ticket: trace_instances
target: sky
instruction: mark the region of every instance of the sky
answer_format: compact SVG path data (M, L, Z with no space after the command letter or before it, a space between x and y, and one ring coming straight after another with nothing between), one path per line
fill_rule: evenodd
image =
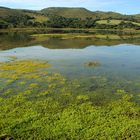
M36 10L40 10L44 8L51 7L83 7L88 9L92 11L112 11L121 13L126 14L140 14L140 0L0 0L0 6L8 7L18 9L27 9Z

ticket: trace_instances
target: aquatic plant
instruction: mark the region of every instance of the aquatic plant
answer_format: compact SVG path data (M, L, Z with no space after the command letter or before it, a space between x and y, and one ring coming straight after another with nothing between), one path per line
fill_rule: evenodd
M113 102L103 107L95 106L88 100L80 103L76 104L76 102L67 106L63 106L58 102L50 98L46 98L39 100L34 100L30 101L26 99L23 95L17 95L10 98L6 99L1 98L0 105L0 138L6 137L6 138L10 137L14 139L39 139L37 138L46 139L105 139L139 139L140 137L139 133L140 123L140 119L139 108L135 104L130 102L130 98L127 96L125 96L121 99ZM82 96L80 99L84 99Z
M90 67L98 67L102 64L100 62L96 61L92 61L85 63L85 66Z
M10 58L12 60L16 60L18 58L16 56L12 55L13 56L8 56L8 58Z
M41 62L29 60L28 61L26 60L20 60L22 61L17 61L7 62L3 63L2 61L0 64L0 78L12 79L17 80L23 77L23 78L27 76L28 74L32 74L33 72L33 74L37 72L41 69L50 67L50 65L49 64L45 62Z
M66 78L60 74L46 72L50 65L45 62L33 61L21 60L23 61L6 62L0 63L0 83L4 87L0 89L2 93L0 96L0 139L21 139L25 140L30 139L74 139L78 140L83 139L130 139L134 140L136 139L140 139L140 109L138 105L132 101L132 96L126 94L125 90L121 89L117 89L115 96L118 97L116 100L112 100L103 105L96 105L93 99L97 99L96 102L101 102L101 100L97 100L98 99L104 98L103 94L98 98L100 94L99 90L93 91L82 90L82 85L76 80L71 81ZM104 77L100 76L94 76L90 78L92 83L94 81L97 86L104 87L108 81L108 79ZM17 79L13 78L13 74L15 78Z

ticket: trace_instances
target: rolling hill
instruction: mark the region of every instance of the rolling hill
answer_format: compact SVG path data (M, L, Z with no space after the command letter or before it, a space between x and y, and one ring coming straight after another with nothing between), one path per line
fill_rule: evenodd
M113 28L111 27L110 26L114 26L119 25L123 22L129 25L125 25L125 27L136 26L135 28L139 26L140 26L140 14L134 15L124 15L119 13L113 12L107 12L97 11L93 12L84 8L74 8L56 7L52 7L43 9L39 11L28 10L18 9L13 9L5 7L0 7L0 28L8 28L19 27L17 28L24 27L60 27L64 28L68 26L68 27L81 28L87 28L94 27L95 23L99 25L108 25L109 27L106 28ZM105 28L107 27L102 27Z
M47 21L47 17L45 16L44 16L36 11L28 10L12 9L4 7L0 7L0 27L2 27L2 25L5 26L15 27L19 27L28 26L28 25L33 26L35 24L39 24L40 22L40 24L46 21Z
M51 8L46 8L41 10L40 12L45 15L50 16L55 15L64 17L69 18L83 18L81 19L88 17L92 17L93 15L94 14L90 11L84 8L70 8L56 7L49 7Z
M95 17L104 18L110 18L108 17L117 18L121 18L125 16L120 14L121 13L109 12L105 12L99 11L93 12L84 8L71 8L55 7L49 7L51 8L46 8L41 10L41 14L42 13L45 15L56 15L68 18L79 18L84 19L88 17L97 18Z
M135 19L140 18L140 14L134 15L125 15L118 13L114 12L110 12L96 11L95 12L88 10L84 8L73 8L57 7L49 7L51 8L46 8L41 10L40 13L41 13L47 16L53 16L51 15L61 16L67 18L79 18L84 19L88 17L95 18L105 19L109 18L116 19L126 19L133 18Z

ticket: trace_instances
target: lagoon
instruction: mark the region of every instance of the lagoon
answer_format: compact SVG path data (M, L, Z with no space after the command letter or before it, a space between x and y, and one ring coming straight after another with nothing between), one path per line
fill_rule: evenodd
M87 38L75 38L71 39L71 38L64 39L57 37L50 37L41 35L41 36L34 35L35 37L33 39L32 35L20 33L16 34L7 34L1 35L1 42L0 61L14 61L13 57L19 60L37 60L48 61L52 66L48 71L62 74L64 76L72 80L75 79L86 86L82 89L87 89L91 87L96 80L97 88L91 88L94 90L104 90L108 89L110 93L115 89L121 89L126 91L129 93L139 95L140 89L140 58L139 60L140 55L140 51L139 38L133 38L129 40L121 39L107 39ZM92 62L97 62L101 65L93 66L89 66L85 64ZM102 78L107 80L102 88ZM8 48L4 48L5 44L7 44ZM97 79L100 78L99 82Z

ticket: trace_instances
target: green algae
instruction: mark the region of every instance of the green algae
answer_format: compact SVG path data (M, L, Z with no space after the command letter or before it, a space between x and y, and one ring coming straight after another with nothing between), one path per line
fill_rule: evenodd
M104 88L109 82L106 77L99 76L95 76L91 77L91 81L93 84L89 91L82 87L83 85L77 80L73 80L71 81L60 74L56 73L48 72L48 69L52 66L47 62L41 61L25 60L21 60L22 61L2 62L0 64L0 79L1 77L0 85L5 84L1 90L0 103L0 139L21 139L25 140L30 139L121 139L140 139L140 109L138 105L132 101L133 96L128 94L122 89L116 88L116 92L114 92L115 100L108 101L103 104L96 103L105 100L104 93L100 94L101 91L105 93L105 90L98 90Z

